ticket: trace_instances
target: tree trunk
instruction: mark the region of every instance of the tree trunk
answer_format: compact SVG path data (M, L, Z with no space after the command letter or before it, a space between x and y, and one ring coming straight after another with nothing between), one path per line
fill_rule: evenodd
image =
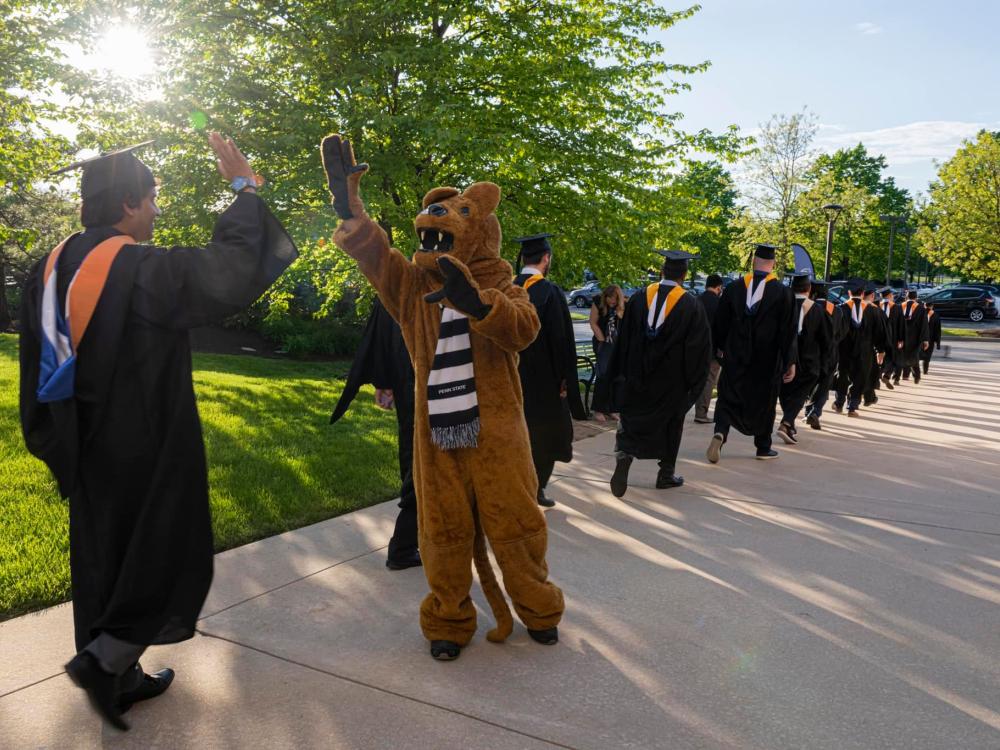
M5 258L0 254L0 332L11 330L12 318L10 312L7 295L7 289L6 276L7 272Z

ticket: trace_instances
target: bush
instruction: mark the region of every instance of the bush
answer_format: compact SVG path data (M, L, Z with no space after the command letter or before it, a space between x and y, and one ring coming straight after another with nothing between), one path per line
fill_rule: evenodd
M280 344L282 350L295 357L324 356L352 356L361 342L362 330L359 326L335 320L314 320L283 316L267 316L260 325L261 334Z

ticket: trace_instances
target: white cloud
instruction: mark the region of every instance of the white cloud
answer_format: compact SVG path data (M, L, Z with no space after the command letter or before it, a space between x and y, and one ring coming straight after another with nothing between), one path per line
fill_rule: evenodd
M881 26L871 22L866 21L855 24L855 27L857 31L863 35L874 35L881 34L883 30Z
M867 131L844 132L826 128L817 135L816 145L822 150L831 151L841 148L849 148L861 141L870 153L885 155L890 165L897 166L933 160L944 160L951 157L964 139L973 138L983 127L990 127L989 123L956 121L921 121L903 125Z
M821 128L814 143L818 150L829 153L841 148L850 148L862 142L870 154L885 156L888 163L887 174L895 177L897 185L916 193L926 191L929 182L936 178L937 168L936 164L950 159L965 139L973 139L982 128L994 130L1000 128L1000 123L953 121L920 121L892 127L865 131L847 131L837 127Z

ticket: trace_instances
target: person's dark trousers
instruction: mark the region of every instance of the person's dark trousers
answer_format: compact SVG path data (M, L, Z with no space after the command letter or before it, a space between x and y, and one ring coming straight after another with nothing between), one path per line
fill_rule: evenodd
M397 400L396 409L398 433L398 454L399 468L402 485L399 505L400 511L397 517L393 535L389 542L387 556L389 561L400 560L410 557L418 550L417 502L412 472L413 452L413 404L408 400Z
M933 346L927 350L921 353L920 358L923 373L927 374L929 369L929 365L933 355Z
M540 498L553 473L555 460L542 460L534 459L534 464L538 481L538 494Z
M79 651L87 651L95 657L99 665L104 671L121 677L120 690L126 692L133 690L139 686L143 678L143 671L138 662L147 647L123 641L105 632L100 632L96 638Z
M713 357L710 363L709 374L702 392L695 405L695 416L700 419L704 419L708 417L708 412L713 392L717 384L722 365Z
M398 506L400 510L396 520L393 534L389 542L387 556L390 561L401 560L411 556L418 550L418 533L416 496L411 471L405 478Z
M865 382L856 383L852 382L849 389L847 403L848 411L856 411L862 403L865 387Z
M754 435L754 444L758 450L770 450L772 443L772 438L771 431L766 433ZM728 434L731 426L727 420L717 413L715 425L715 432L721 434L726 442L728 438Z
M673 475L675 472L676 464L683 433L685 414L680 414L672 419L666 428L666 442L662 456L658 463L662 473Z
M812 400L805 408L806 416L815 415L817 418L822 416L823 409L828 400L833 378L833 372L820 380L812 396Z
M782 411L782 422L788 425L794 426L804 406L804 400L800 397L794 399L784 398L780 400Z

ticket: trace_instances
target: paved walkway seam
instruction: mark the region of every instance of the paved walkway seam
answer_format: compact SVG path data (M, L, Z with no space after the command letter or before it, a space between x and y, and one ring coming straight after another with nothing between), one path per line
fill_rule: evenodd
M366 688L391 696L446 712L514 734L564 750L578 750L578 748L545 738L464 712L369 683L309 664L298 661L233 639L200 630L196 631L202 636L223 641L299 667L335 678L357 686Z

